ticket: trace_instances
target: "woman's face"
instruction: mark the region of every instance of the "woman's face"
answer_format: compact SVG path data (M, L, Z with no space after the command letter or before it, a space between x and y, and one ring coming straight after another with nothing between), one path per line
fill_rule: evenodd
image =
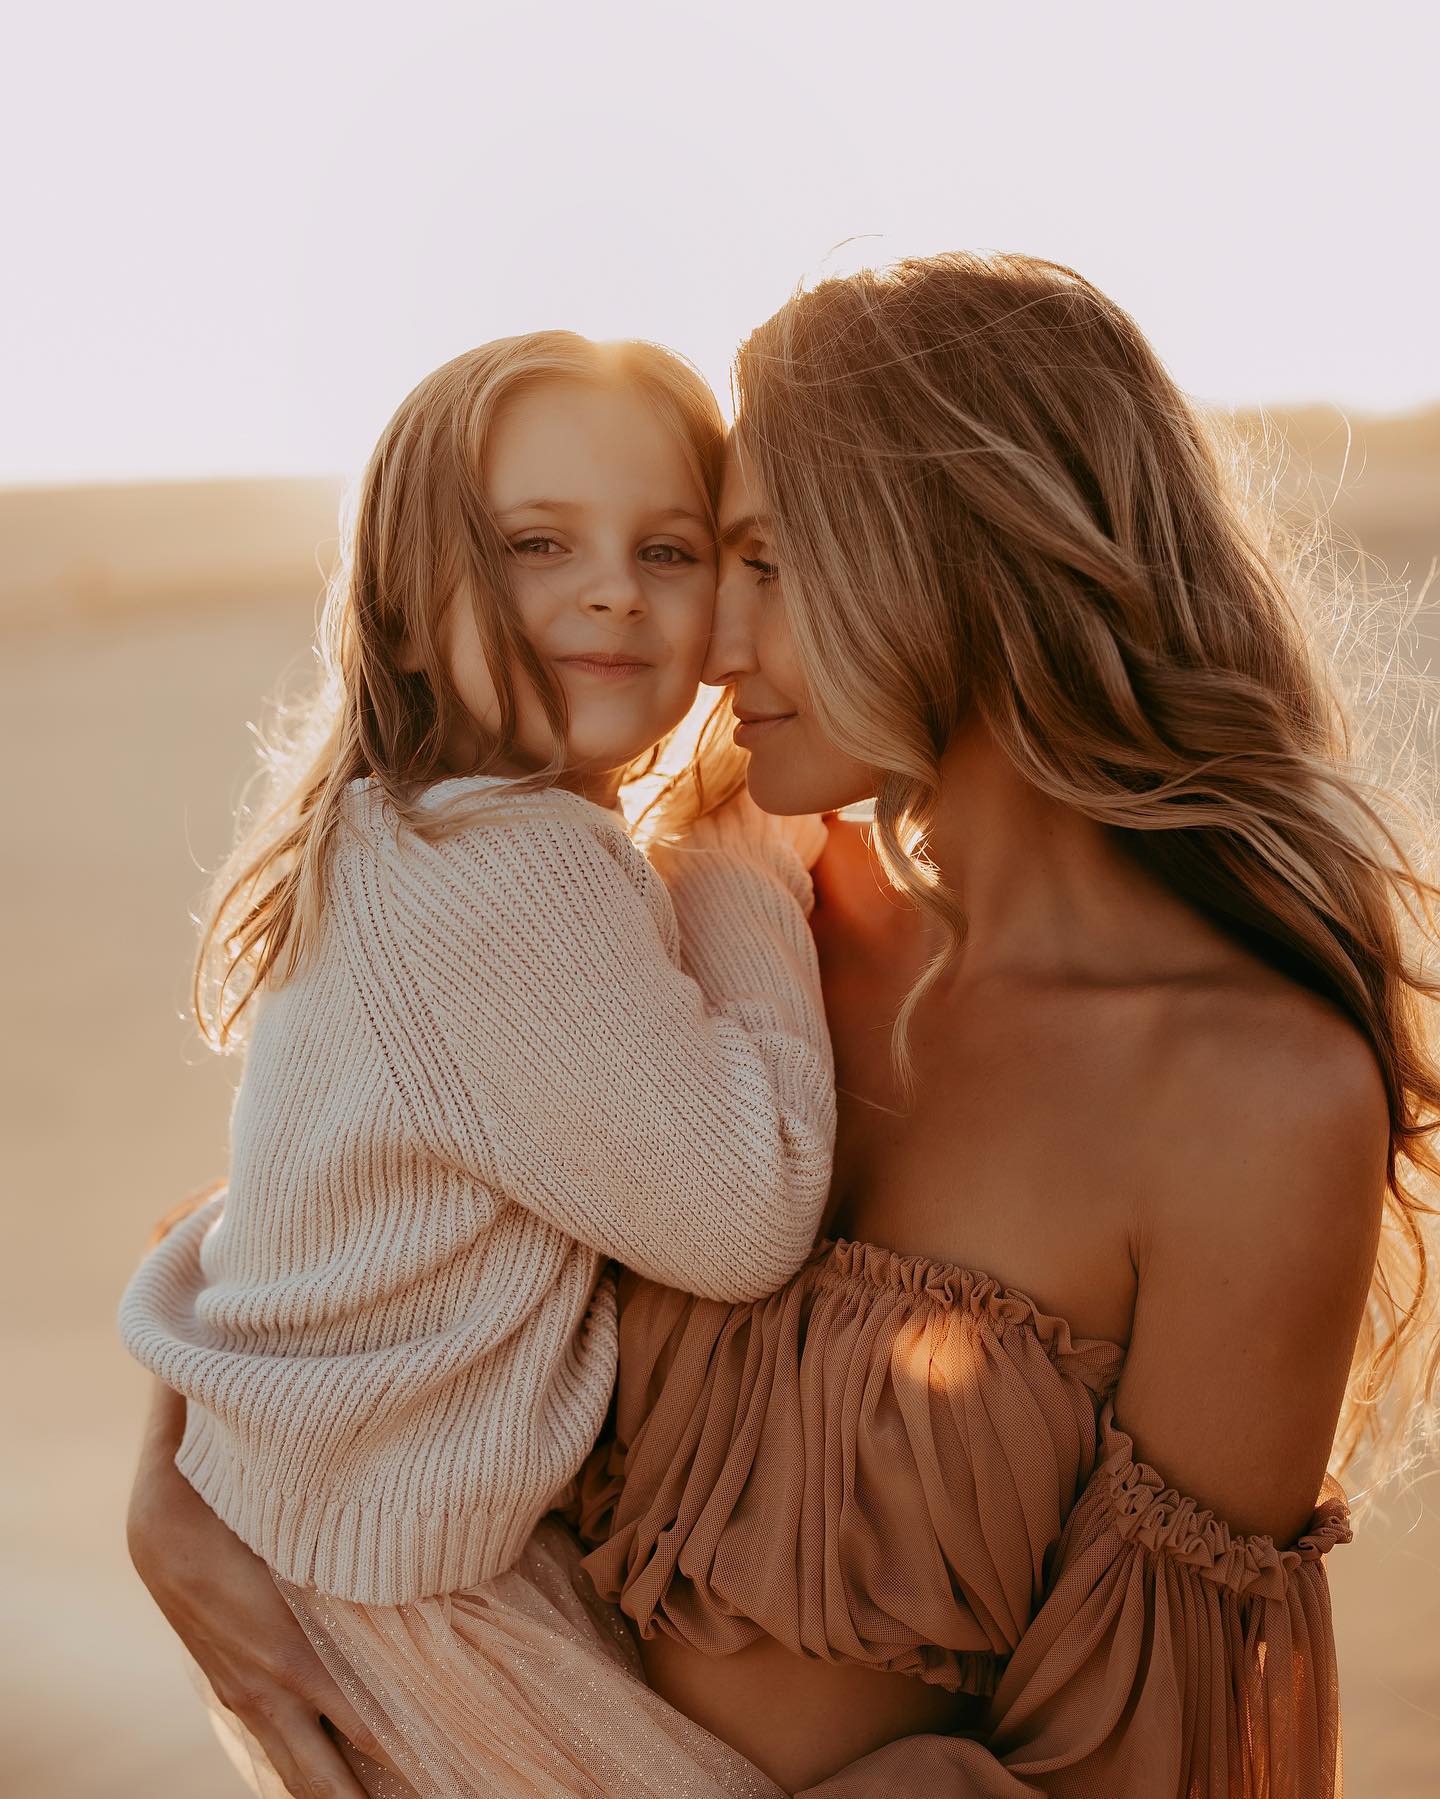
M787 815L834 811L875 795L876 773L835 746L823 733L810 710L807 686L786 618L781 577L772 553L762 499L751 487L732 440L719 508L720 568L715 615L704 679L713 685L729 687L738 724L734 741L750 752L748 782L751 795L764 811Z

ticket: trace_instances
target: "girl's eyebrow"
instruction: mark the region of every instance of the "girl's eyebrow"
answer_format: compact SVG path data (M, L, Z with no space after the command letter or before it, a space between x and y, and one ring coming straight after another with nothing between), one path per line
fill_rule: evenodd
M542 497L537 497L520 501L497 511L496 517L505 518L521 513L546 512L558 514L583 512L589 509L584 502L566 501ZM671 507L659 509L649 516L656 520L685 520L707 532L711 529L709 520L703 515L689 508Z
M578 510L576 503L540 497L522 500L504 508L497 509L497 516L506 517L523 512L544 511L560 513Z

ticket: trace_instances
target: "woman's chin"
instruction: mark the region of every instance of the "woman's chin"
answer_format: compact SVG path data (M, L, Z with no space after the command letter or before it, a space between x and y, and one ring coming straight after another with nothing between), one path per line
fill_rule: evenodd
M749 753L747 780L751 798L761 810L777 815L795 816L836 812L875 797L878 771L841 750L825 737L812 718L802 714L773 722L755 721L742 727Z
M747 771L747 783L750 797L762 811L779 816L799 816L838 812L873 798L873 782L838 782L786 763L779 754L771 761L752 752Z

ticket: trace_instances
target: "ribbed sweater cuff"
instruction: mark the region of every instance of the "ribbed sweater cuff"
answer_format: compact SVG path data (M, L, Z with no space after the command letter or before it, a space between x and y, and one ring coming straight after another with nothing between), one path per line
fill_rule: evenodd
M393 1606L433 1595L460 1591L504 1572L514 1564L547 1507L524 1506L511 1513L482 1508L450 1515L397 1512L374 1500L344 1500L321 1489L311 1493L282 1492L248 1476L223 1426L201 1408L192 1407L175 1466L223 1522L276 1572L291 1583L364 1605Z

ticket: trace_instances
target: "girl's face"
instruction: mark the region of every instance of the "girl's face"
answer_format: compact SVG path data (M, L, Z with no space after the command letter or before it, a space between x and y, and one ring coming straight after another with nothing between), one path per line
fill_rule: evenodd
M732 440L720 503L720 570L713 631L703 679L715 685L730 687L738 724L734 741L751 752L747 779L751 795L762 809L778 815L834 811L875 795L876 772L839 749L826 737L809 709L807 686L785 614L781 577L770 547L763 503L749 483Z
M516 396L502 411L490 434L484 490L514 559L513 588L520 625L566 695L569 710L568 765L594 797L613 802L620 772L679 725L695 698L712 619L715 589L714 547L707 507L678 440L639 393L619 387L553 380ZM499 705L470 605L456 604L446 620L445 645L453 680L469 715L488 731L499 726ZM541 767L553 754L550 730L537 694L517 677L516 762ZM456 746L460 766L474 746Z

